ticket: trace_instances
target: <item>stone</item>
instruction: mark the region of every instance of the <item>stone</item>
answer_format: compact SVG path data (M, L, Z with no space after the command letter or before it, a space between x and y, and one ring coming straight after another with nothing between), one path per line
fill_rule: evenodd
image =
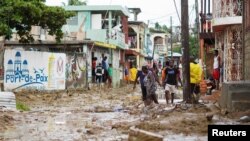
M163 141L163 136L150 132L132 127L133 128L130 128L129 134L128 141Z
M80 133L82 132L82 129L77 129L77 132Z
M242 117L237 121L242 122L250 122L250 117L248 116L244 116Z

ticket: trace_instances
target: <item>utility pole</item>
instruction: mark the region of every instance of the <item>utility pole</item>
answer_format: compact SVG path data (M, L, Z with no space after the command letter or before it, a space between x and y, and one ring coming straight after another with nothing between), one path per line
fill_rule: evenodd
M200 56L200 34L199 36L200 32L199 19L198 3L198 0L195 0L195 4L196 16L196 27L197 39L198 47L197 45L198 49L198 56Z
M170 26L171 38L170 37L171 43L171 60L173 60L173 40L172 42L173 38L172 40L173 33L172 28L172 16L170 16Z
M181 3L181 30L182 44L182 48L184 48L183 53L182 61L183 69L183 100L186 101L188 100L190 93L190 73L189 50L189 25L188 5L188 0L182 0Z

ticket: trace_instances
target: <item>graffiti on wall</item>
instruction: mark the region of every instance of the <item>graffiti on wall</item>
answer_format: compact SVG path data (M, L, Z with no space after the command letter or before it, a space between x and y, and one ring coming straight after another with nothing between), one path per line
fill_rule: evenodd
M73 55L67 55L66 68L66 84L67 88L83 88L85 80L85 65L84 60L82 56L81 57L75 54Z
M60 89L65 89L65 62L66 55L61 53L52 53L42 52L28 51L6 50L4 56L4 64L5 68L4 73L4 90L27 89L51 90Z

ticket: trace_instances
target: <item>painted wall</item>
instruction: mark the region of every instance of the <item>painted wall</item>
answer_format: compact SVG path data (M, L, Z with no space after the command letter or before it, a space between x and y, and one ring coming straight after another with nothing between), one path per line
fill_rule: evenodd
M75 15L77 16L72 17L67 21L67 25L64 25L63 28L64 33L65 31L72 32L86 32L86 30L91 29L91 16L90 12L79 12Z
M39 52L31 51L11 50L5 50L4 57L4 91L13 90L27 89L50 90L61 90L65 89L65 71L66 55L63 53L57 53Z
M114 50L113 53L112 63L113 65L113 72L112 81L113 79L112 83L114 84L112 84L114 88L119 86L120 84L120 68L121 70L119 63L120 57L118 48L117 50Z
M67 54L66 65L66 85L67 89L74 88L84 88L86 80L86 65L85 60L84 60L82 55L71 54Z

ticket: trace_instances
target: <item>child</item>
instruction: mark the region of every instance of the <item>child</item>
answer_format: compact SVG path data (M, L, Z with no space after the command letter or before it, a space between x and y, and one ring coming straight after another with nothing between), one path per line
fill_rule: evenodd
M112 64L109 64L108 73L108 88L112 88L112 79L113 71Z

